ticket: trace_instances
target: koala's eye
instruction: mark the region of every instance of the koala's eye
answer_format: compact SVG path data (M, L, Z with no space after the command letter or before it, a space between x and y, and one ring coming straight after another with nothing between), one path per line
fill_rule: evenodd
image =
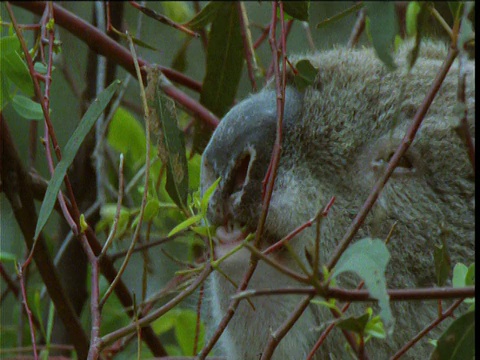
M235 167L233 171L233 175L232 179L233 183L232 193L240 191L244 186L247 178L248 170L251 158L250 154L247 154L241 158L235 165Z
M407 169L413 169L414 166L408 156L409 155L404 155L399 161L397 165L397 168L400 167ZM388 156L386 160L387 163L389 163L394 154L394 151L391 151Z

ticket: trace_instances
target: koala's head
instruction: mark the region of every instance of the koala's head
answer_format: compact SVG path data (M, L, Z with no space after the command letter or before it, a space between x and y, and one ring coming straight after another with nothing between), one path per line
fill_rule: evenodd
M410 75L400 69L394 72L388 72L370 49L354 50L337 49L304 57L320 70L315 85L301 93L289 86L286 93L281 160L266 225L266 233L276 241L309 219L334 195L337 199L327 219L326 232L322 239L324 255L328 255L354 217L378 178L383 172L410 125L414 115L428 91L446 55L445 46L426 43ZM460 252L464 255L472 251L474 222L474 183L465 145L456 132L459 117L454 111L456 105L457 71L454 65L431 107L417 136L382 193L374 213L381 215L372 226L362 230L360 235L370 235L377 228L376 236L384 237L396 220L401 240L392 245L392 251L398 251L427 274L426 263L417 261L419 251L431 252L432 244L446 226L460 235ZM274 88L267 88L238 104L226 115L213 135L203 155L201 187L204 192L219 176L221 180L210 201L208 220L232 233L245 226L249 232L255 230L262 205L262 182L268 169L276 133L276 97ZM474 77L467 86L467 105L471 119L474 119ZM403 248L403 239L411 244ZM469 130L474 134L473 120Z
M250 232L255 230L261 210L263 181L268 169L275 140L277 123L276 95L273 89L265 89L259 93L254 95L243 101L228 112L219 124L203 154L201 172L201 189L202 195L210 185L220 177L220 181L210 200L207 214L209 222L213 225L222 227L229 232L240 229ZM302 107L302 95L294 89L289 87L286 91L286 99L283 124L283 131L287 131L298 120Z

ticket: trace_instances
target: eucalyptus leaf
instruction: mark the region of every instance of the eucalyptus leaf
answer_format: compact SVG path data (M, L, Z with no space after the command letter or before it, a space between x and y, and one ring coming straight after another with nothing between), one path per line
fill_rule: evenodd
M109 87L105 89L91 105L81 120L78 126L64 148L62 159L57 165L53 175L48 185L44 199L42 203L36 228L34 237L36 240L49 218L55 204L58 193L67 171L74 159L77 152L86 136L89 132L96 121L102 113L112 98L114 94L120 85L120 81L116 79Z
M309 19L309 11L310 1L284 1L283 4L283 8L285 12L293 18L302 21L308 21Z
M430 358L432 360L443 360L474 359L475 355L475 311L468 311L468 312L457 318L442 335L437 342L437 346Z
M447 249L445 245L434 245L434 258L437 286L444 286L449 276L450 271L451 267L451 263L449 255Z
M167 167L166 191L171 198L180 209L186 209L188 190L188 164L187 164L185 144L183 132L177 127L177 119L175 105L173 101L165 96L159 84L156 85L155 92L155 103L156 119L161 130L158 139L158 148L160 157Z
M43 111L41 106L39 103L35 102L29 98L19 94L18 94L13 97L12 101L12 105L15 110L19 115L28 120L42 120L44 117Z
M200 103L221 118L230 108L233 104L240 80L244 61L244 51L237 7L235 3L223 3L224 5L219 9L216 17L211 26L208 44L206 68L206 74L203 82L202 91L200 95ZM206 128L200 123L195 127L194 142L194 148L196 152L201 152L209 139L211 130Z
M16 85L25 95L30 96L35 96L33 82L28 68L26 64L18 52L15 51L5 56L2 56L1 59L0 64L2 68L2 73L8 77L10 81Z
M332 273L332 279L344 272L353 272L359 275L363 279L368 290L371 296L378 300L381 310L380 315L387 326L393 325L393 318L389 303L389 297L387 293L385 273L390 256L389 252L384 242L379 239L375 239L365 238L350 245L342 255Z
M306 87L313 85L316 77L318 73L318 68L314 67L309 60L304 59L297 62L295 66L297 72L295 75L294 79L296 86L299 91L302 91L306 89Z
M210 23L216 19L218 11L223 7L228 5L223 2L209 1L206 6L189 21L183 25L188 27L193 30L199 30L203 28Z
M367 1L365 3L368 19L369 19L367 29L371 37L373 46L377 55L382 62L386 65L389 70L393 70L397 68L392 56L392 51L396 34L398 33L397 24L398 23L395 12L395 2L379 2Z

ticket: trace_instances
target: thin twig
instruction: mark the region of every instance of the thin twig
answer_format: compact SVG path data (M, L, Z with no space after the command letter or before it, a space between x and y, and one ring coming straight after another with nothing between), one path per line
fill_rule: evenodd
M114 219L110 233L106 241L98 258L101 259L105 255L108 250L108 248L115 237L121 212L122 203L124 191L124 158L123 153L120 154L119 175L119 186L116 212L115 214Z
M357 19L347 44L347 48L351 48L350 49L354 48L358 41L365 28L366 20L366 13L365 8L361 8L357 16Z
M252 44L251 35L248 22L248 18L245 6L243 1L241 1L236 3L241 33L245 55L246 64L248 73L252 87L253 92L257 92L257 86L255 78L255 73L257 66L253 48Z
M138 221L130 246L123 262L118 272L116 277L110 285L103 297L99 305L102 307L120 279L127 266L136 244L140 236L141 225L142 225L144 213L147 202L149 184L150 166L150 122L149 109L147 103L145 91L141 78L141 74L133 42L129 34L127 32L130 48L134 61L137 74L139 80L140 92L145 114L146 144L146 150L145 175L144 188Z
M198 288L205 280L212 271L210 264L206 264L206 265L202 272L193 283L191 283L188 287L175 297L160 308L138 320L138 324L131 324L106 335L100 339L100 347L102 348L127 335L136 332L137 326L143 327L151 323L176 306Z
M23 299L22 301L24 305L25 310L29 323L30 333L33 349L34 360L38 360L38 355L36 345L35 329L33 323L32 317L32 313L29 307L27 297L24 280L23 273L24 269L28 266L28 263L18 266L19 282Z
M310 300L314 297L311 295L305 298L304 300L299 303L292 313L282 325L273 333L269 337L268 342L262 354L261 360L266 360L270 359L279 343L288 332L293 326L303 313L310 303Z

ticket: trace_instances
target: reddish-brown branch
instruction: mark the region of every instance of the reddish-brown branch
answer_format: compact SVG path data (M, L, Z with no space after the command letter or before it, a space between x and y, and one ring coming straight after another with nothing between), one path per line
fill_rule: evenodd
M327 266L330 271L333 268L356 234L378 197L400 160L408 149L414 138L434 98L441 86L450 68L458 53L457 49L451 47L444 62L431 87L419 108L413 119L412 124L408 130L400 145L392 157L384 174L379 178L367 199L350 226L340 243L335 250Z
M443 321L450 316L452 316L454 311L457 307L461 305L464 299L459 299L451 306L439 317L436 319L407 343L395 354L389 360L394 360L398 359L413 346L428 333L437 326Z
M38 355L36 347L36 342L35 331L32 318L32 313L30 309L28 304L26 291L23 273L25 267L29 264L25 264L21 266L18 266L19 279L21 290L22 296L22 300L29 323L30 333L32 343L34 359L36 360L38 359Z
M55 15L55 23L73 34L88 45L93 51L110 59L124 68L130 73L135 76L135 72L133 59L129 51L90 24L58 5L54 3L53 7ZM165 93L187 109L195 114L209 126L214 128L218 122L218 118L200 104L179 90L172 86L164 89ZM178 83L198 92L201 92L201 84L174 70L159 65L160 69L165 76L172 81ZM21 7L37 14L41 14L45 6L45 2L14 2L13 5ZM142 68L152 66L144 60L139 59L139 64L142 69L142 78L146 83L146 71Z
M183 26L177 23L165 16L156 12L155 11L144 6L134 1L129 1L130 4L137 9L142 12L146 15L162 23L170 26L185 33L190 36L199 37L199 34L198 34Z
M261 360L266 360L270 359L279 343L288 332L310 304L310 300L314 297L310 295L300 302L294 310L293 312L281 326L273 333L270 336L266 347L262 354Z
M257 296L276 295L290 295L294 294L299 295L309 295L316 294L328 299L332 298L341 301L363 302L378 301L371 297L368 290L351 290L332 287L322 290L321 295L319 290L313 287L300 287L298 288L264 289L256 290L250 290L235 297L238 299ZM452 288L448 287L440 288L425 288L403 289L393 289L387 290L391 302L392 301L432 300L441 299L455 299L475 296L475 286L460 288Z

